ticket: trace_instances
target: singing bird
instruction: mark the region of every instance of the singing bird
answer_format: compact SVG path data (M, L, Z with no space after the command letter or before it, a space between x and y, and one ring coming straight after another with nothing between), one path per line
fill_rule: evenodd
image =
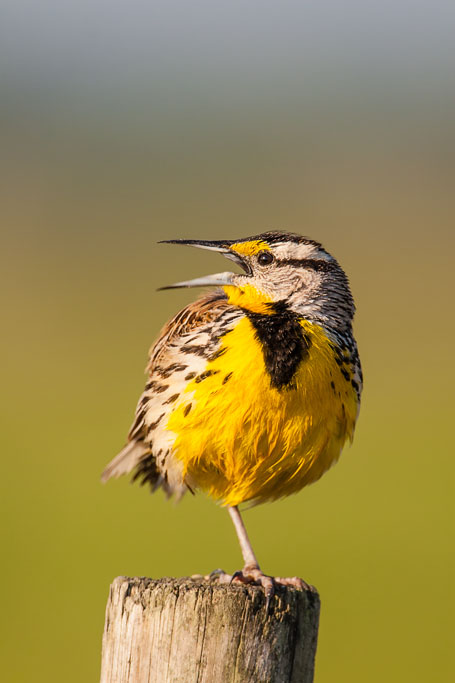
M181 311L165 326L149 354L148 381L137 406L135 418L125 447L104 470L102 481L132 472L134 478L178 497L186 491L201 490L226 507L234 523L244 559L244 569L232 575L238 580L262 584L268 601L274 592L274 581L303 587L298 578L274 579L261 571L238 509L242 503L258 504L288 496L317 480L337 460L346 441L352 438L360 404L362 373L352 326L355 308L347 277L337 261L317 242L297 234L275 231L241 239L220 241L166 240L170 244L188 245L220 253L241 267L242 273L224 272L171 285L162 289L185 287L216 287ZM220 573L220 581L233 576Z

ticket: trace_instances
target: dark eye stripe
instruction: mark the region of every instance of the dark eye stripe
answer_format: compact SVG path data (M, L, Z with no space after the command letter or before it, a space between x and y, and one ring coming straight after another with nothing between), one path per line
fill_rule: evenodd
M276 262L277 266L289 266L308 269L323 272L330 272L341 269L336 261L328 261L320 259L283 259Z

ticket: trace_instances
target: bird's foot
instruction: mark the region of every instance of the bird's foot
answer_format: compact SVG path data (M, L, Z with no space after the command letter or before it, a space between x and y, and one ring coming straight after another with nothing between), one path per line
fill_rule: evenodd
M198 574L193 574L190 578L196 581L200 581L217 582L221 584L229 584L232 579L232 575L228 574L222 569L214 569L211 573L206 575Z
M274 580L271 576L265 575L259 567L254 565L246 565L241 571L237 571L232 575L230 583L232 583L236 581L247 584L252 583L262 586L266 600L266 611L268 612L271 600L275 592Z
M237 579L238 580L244 583L256 583L262 586L266 591L272 584L273 588L277 585L284 586L290 586L302 591L307 591L316 592L315 588L298 577L273 577L266 575L256 566L247 566L241 571L235 572L232 576L231 582Z
M272 597L275 593L276 586L290 586L302 591L307 591L316 592L315 588L308 584L298 577L290 577L286 578L278 577L272 577L263 573L259 566L250 565L246 565L241 571L237 571L232 574L227 573L221 569L217 569L213 571L208 575L192 575L193 580L204 580L221 584L230 584L234 583L253 584L260 585L264 590L266 601L266 610L268 611Z
M287 586L291 586L296 588L302 591L308 591L316 593L316 588L310 584L307 583L300 578L296 576L292 577L274 577L274 582L280 585Z

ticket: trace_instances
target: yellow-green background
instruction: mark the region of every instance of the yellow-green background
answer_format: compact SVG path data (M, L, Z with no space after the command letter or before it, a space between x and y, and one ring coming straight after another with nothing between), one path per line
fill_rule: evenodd
M156 292L159 285L227 268L221 257L155 243L164 238L235 238L273 228L290 229L322 241L348 271L358 308L355 327L364 368L365 389L355 442L323 480L294 498L249 510L244 516L263 569L280 575L299 574L319 588L322 602L316 683L444 682L450 680L453 615L449 584L453 567L454 424L454 172L453 5L443 2L322 2L312 7L292 2L175 3L19 2L4 1L1 46L1 338L1 620L2 680L9 683L97 681L107 586L116 575L178 576L240 566L240 552L227 513L202 496L187 496L178 507L124 479L101 487L98 475L124 442L141 388L147 349L166 320L196 292Z

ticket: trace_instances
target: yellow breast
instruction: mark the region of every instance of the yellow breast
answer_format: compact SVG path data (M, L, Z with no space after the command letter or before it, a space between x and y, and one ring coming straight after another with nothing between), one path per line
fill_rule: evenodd
M349 366L340 367L333 345L321 327L305 321L300 322L310 341L308 353L300 364L290 387L274 388L265 366L261 345L249 320L245 317L222 338L221 351L215 359L209 362L203 375L191 380L170 416L166 426L175 436L172 455L183 463L183 471L188 484L199 488L228 506L251 500L262 502L286 496L317 480L337 459L347 438L352 438L357 412L357 398L350 381Z

